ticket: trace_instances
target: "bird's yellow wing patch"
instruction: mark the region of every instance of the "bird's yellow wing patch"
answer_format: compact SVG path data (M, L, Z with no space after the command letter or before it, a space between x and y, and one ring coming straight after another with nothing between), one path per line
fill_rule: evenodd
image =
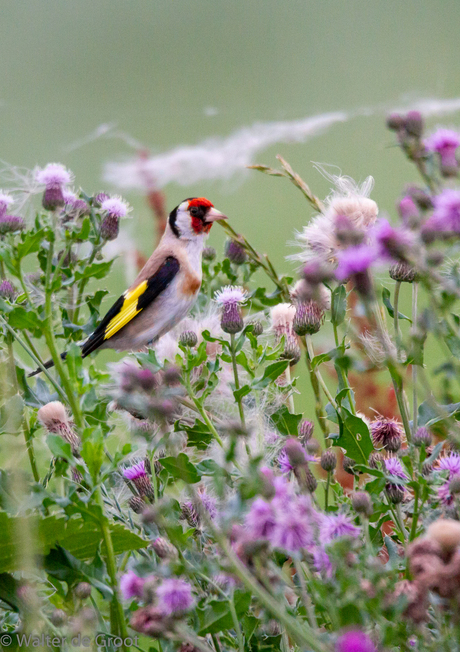
M147 280L145 280L132 290L127 292L124 297L123 305L117 315L115 315L107 325L104 335L104 341L110 338L133 319L142 309L138 309L138 298L144 293L147 288Z

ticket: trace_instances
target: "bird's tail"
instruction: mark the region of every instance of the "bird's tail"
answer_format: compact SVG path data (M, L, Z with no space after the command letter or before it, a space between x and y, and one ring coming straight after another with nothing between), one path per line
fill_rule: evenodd
M28 377L32 377L42 372L43 371L43 367L38 367L36 370L28 374ZM44 369L48 369L53 367L54 365L54 360L50 360L43 364ZM61 355L61 359L65 360L66 356L67 356L67 352L63 352Z

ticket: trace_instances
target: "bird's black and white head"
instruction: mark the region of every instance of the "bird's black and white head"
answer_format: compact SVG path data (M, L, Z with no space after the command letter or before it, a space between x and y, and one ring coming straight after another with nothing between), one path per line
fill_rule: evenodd
M185 240L204 240L208 235L213 223L216 221L227 219L227 217L213 207L213 204L206 198L201 197L197 198L189 198L180 203L169 215L169 226L176 237Z

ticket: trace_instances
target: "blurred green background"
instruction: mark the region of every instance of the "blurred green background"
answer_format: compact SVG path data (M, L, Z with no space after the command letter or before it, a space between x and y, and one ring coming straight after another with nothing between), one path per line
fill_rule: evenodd
M227 137L235 130L263 121L291 121L331 111L358 112L355 116L302 143L278 143L258 153L254 162L276 165L275 154L282 154L322 198L329 192L329 183L312 167L311 161L333 164L360 182L371 173L375 178L374 200L394 217L394 204L405 182L417 180L417 174L394 145L393 135L385 130L385 115L391 108L409 106L421 98L452 99L460 96L459 38L460 4L457 0L302 0L247 0L243 2L220 0L1 0L0 77L1 159L11 165L30 168L57 160L73 170L77 181L88 193L109 188L102 178L105 163L136 154L124 139L112 137L89 138L101 124L116 124L111 134L122 131L155 154L211 137ZM284 259L290 248L283 246L312 214L300 193L285 180L272 179L253 171L222 181L207 180L185 187L173 182L164 188L170 209L188 195L204 195L229 216L234 227L244 232L256 248L267 252L280 270L293 269ZM133 220L124 224L145 255L151 252L154 234L150 212L141 193L126 191L124 195L134 207ZM122 260L117 261L110 290L117 296L125 286ZM428 125L460 123L460 112L429 116ZM215 227L209 243L222 248L222 233Z

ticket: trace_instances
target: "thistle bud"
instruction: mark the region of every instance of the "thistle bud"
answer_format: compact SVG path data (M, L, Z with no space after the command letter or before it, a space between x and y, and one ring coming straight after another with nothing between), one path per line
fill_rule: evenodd
M230 261L236 265L240 265L245 263L247 259L247 255L243 247L238 243L234 240L229 239L226 243L225 248L225 255Z
M324 470L329 473L335 469L337 464L337 457L335 452L331 448L324 450L321 456L320 464L323 469Z
M198 340L197 336L195 332L188 330L190 331L185 331L180 335L179 339L179 343L183 346L191 348L196 346Z
M389 270L389 274L392 279L396 281L401 282L413 283L417 279L417 275L416 268L409 264L404 262L398 262L391 266Z
M379 469L381 465L384 465L384 456L380 453L377 451L373 451L370 455L368 461L368 466L371 468L375 469Z
M138 514L142 514L147 505L143 498L142 498L138 496L133 496L128 500L128 504L129 508L135 513Z
M351 495L351 500L353 508L357 513L362 514L368 518L373 512L372 502L370 497L368 493L364 492L356 492Z
M385 488L389 499L393 504L397 504L402 502L404 498L404 488L398 484L388 483Z
M50 617L50 621L55 627L59 627L65 624L67 620L67 614L61 609L56 609L51 613Z
M89 583L85 582L81 582L75 587L74 592L75 596L79 599L83 600L88 598L91 594L91 586Z
M123 472L123 476L127 481L131 481L135 486L141 497L145 496L150 499L153 499L154 495L153 488L146 467L145 460L142 460L124 469Z
M354 471L354 468L356 464L355 460L347 456L344 456L342 462L343 470L347 473L351 475L355 475L358 473Z
M5 279L0 283L0 297L7 299L11 302L16 298L17 292L13 284L9 280Z
M412 196L407 195L401 199L398 204L397 207L398 212L404 224L409 227L413 227L419 224L420 220L420 213L419 208L415 202Z
M317 490L317 481L308 466L308 464L302 464L304 465L298 466L294 469L294 473L298 482L300 486L308 491L308 492L313 493Z
M441 518L431 523L427 530L427 537L431 540L439 544L444 551L451 552L460 545L460 522L450 519L445 519Z
M404 119L401 115L396 113L392 113L387 117L386 124L387 128L393 131L399 131L404 127L405 123Z
M70 444L73 455L79 456L80 439L73 429L73 425L67 415L66 409L62 403L58 401L54 401L47 404L38 410L37 417L39 421L50 433L59 435L68 443Z
M253 328L252 330L252 334L256 337L260 337L258 336L262 335L264 329L263 328L262 322L261 322L257 320L250 323L250 326L251 324Z
M2 215L0 218L0 235L3 235L7 233L11 233L23 230L25 227L25 222L22 217L10 215Z
M158 537L152 541L151 546L157 555L161 559L174 559L177 555L177 551L175 547L166 539L162 537Z
M108 214L102 219L100 234L102 239L107 241L111 241L116 239L119 233L119 217L114 214Z
M409 111L405 117L404 122L404 126L407 133L412 136L416 138L420 138L423 132L424 126L423 118L420 112L415 110L413 111Z
M290 361L290 366L296 365L299 361L301 356L301 352L299 344L296 337L290 337L286 336L285 344L284 349L280 357L283 359Z
M299 424L298 429L298 433L299 439L304 446L312 436L314 428L314 424L310 421L304 418Z
M42 199L42 205L45 210L49 211L53 211L58 208L62 208L65 204L63 192L61 186L52 187L46 188L43 194Z
M214 260L216 257L216 250L212 247L208 246L203 249L202 256L203 259L210 262Z
M460 475L456 474L451 479L449 485L449 490L451 494L459 494L460 492Z
M307 302L301 302L297 303L292 329L295 333L300 336L317 333L320 329L323 321L324 312L316 301L312 300Z
M309 454L313 455L319 452L321 446L319 442L316 438L310 438L310 439L306 441L305 446L306 450Z
M432 442L432 438L431 434L427 428L421 425L414 434L412 439L412 443L417 447L423 447L421 446L429 447Z
M300 465L304 465L306 461L305 452L301 444L298 440L293 438L288 438L285 444L284 449L288 457L290 463L293 468Z

